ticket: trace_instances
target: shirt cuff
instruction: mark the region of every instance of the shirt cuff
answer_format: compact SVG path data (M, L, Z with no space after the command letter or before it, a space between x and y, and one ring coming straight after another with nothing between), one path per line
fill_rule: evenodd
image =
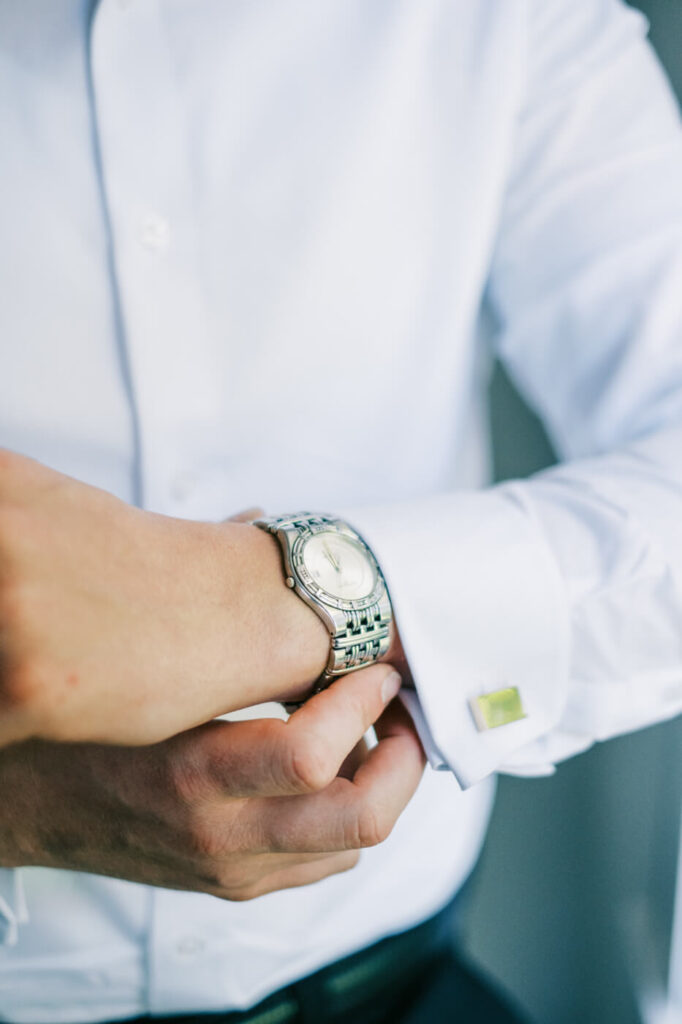
M562 575L541 527L518 485L506 484L480 492L439 495L378 507L357 507L336 512L358 531L374 552L386 578L401 639L416 688L416 696L406 693L403 700L413 717L431 766L438 769L449 766L462 788L469 787L496 770L539 775L551 773L544 742L536 742L559 722L567 697L569 642L569 606ZM507 687L517 687L525 717L504 725L479 731L469 701Z
M25 897L21 869L0 869L0 944L9 946L16 945L18 938L19 925L28 922L28 912Z

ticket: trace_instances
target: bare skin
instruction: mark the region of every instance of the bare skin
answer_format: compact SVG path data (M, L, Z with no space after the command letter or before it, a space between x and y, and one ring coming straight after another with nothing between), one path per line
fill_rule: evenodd
M390 665L377 665L341 679L284 722L272 719L240 722L211 721L221 713L269 700L296 700L306 695L327 661L329 638L319 618L285 587L277 541L247 522L195 523L147 513L26 458L0 450L0 748L0 791L11 796L0 803L0 866L40 865L95 873L241 901L277 889L309 883L354 866L361 848L383 840L413 793L423 770L423 754L409 717L395 704L384 710L401 683ZM368 754L361 737L374 721L380 743ZM404 672L399 644L392 650Z
M401 681L389 666L377 665L340 679L333 687L311 699L285 723L276 719L209 723L152 746L127 747L29 740L0 750L0 791L13 797L0 803L0 866L39 865L98 873L159 886L204 892L230 900L250 899L273 890L307 884L354 866L361 848L382 842L416 789L424 766L423 754L408 716L397 702L389 703ZM376 747L351 767L348 756L373 721L379 741Z
M270 700L295 700L306 695L326 664L330 639L319 617L283 585L281 554L275 539L246 522L204 523L176 519L139 510L102 491L54 471L30 459L0 449L0 745L28 738L132 744L152 744L226 712ZM400 669L400 652L394 647L395 662Z

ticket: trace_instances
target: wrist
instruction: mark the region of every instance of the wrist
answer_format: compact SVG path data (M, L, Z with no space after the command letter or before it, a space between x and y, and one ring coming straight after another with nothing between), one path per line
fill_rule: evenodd
M394 653L402 653L396 633L392 629L393 619L391 603L384 577L371 550L350 524L333 515L305 511L257 518L253 523L269 535L277 538L286 585L320 619L329 637L325 670L318 678L313 692L318 692L339 676L387 658L392 639Z
M239 555L234 561L235 577L232 584L240 598L231 610L232 629L236 628L240 636L235 646L244 660L241 669L244 697L242 705L270 700L293 701L304 699L327 665L331 636L319 616L286 586L281 550L275 538L251 524L226 524Z

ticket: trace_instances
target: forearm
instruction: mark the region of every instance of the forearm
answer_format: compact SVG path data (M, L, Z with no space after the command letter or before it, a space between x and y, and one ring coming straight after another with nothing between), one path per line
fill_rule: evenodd
M139 743L152 742L233 709L267 700L290 699L305 694L326 664L330 639L320 619L284 585L281 558L275 541L252 525L234 522L215 524L184 521L147 513L22 457L3 453L0 477L0 628L2 635L0 674L0 744L32 736Z

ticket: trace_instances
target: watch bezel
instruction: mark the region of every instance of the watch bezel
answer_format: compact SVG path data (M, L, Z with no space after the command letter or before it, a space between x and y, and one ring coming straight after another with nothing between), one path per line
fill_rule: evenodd
M372 552L359 535L344 524L326 524L321 528L296 537L291 548L290 567L299 586L311 596L316 602L345 611L361 611L378 602L386 588L380 568ZM373 569L376 579L373 589L365 598L349 600L333 596L316 582L305 565L303 557L303 551L311 536L319 534L341 534L352 540L362 551Z

